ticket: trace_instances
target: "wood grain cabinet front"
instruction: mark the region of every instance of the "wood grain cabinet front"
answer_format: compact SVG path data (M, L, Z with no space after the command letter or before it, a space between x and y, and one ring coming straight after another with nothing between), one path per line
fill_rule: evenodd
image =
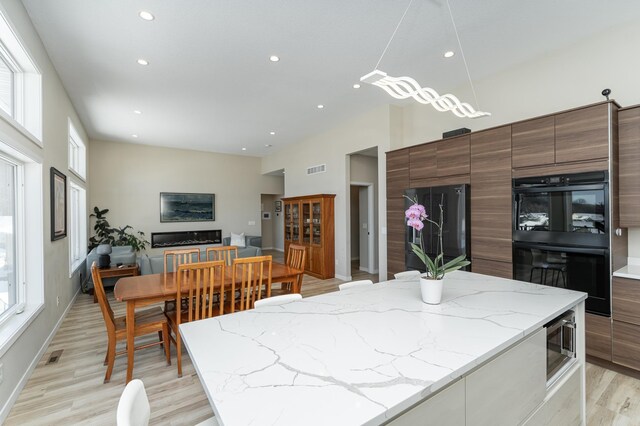
M633 369L640 370L640 326L619 321L613 320L613 337L612 341L613 353L613 362Z
M625 228L636 227L640 226L640 136L640 106L619 110L619 210L620 226Z
M437 176L437 143L429 143L409 148L409 172L410 180L434 178L433 177Z
M585 329L586 351L587 355L593 356L604 360L611 361L612 357L612 329L611 318L588 313L585 313Z
M557 163L604 159L609 157L609 144L610 124L609 115L610 103L604 103L555 115L555 159Z
M470 174L470 135L463 136L447 139L437 142L436 147L437 176L440 177Z
M404 190L410 187L409 182L409 149L403 149L386 153L387 169L387 197L402 197Z
M512 167L516 168L554 164L555 160L555 116L549 116L536 119L529 120L512 125Z
M622 321L640 326L640 280L629 279L618 277L613 277L612 288L612 315L614 320L618 321Z

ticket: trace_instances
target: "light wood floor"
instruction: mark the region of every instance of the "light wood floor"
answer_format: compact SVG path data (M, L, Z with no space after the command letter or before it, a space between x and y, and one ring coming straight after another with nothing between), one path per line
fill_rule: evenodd
M118 400L124 387L126 364L126 356L117 357L110 384L103 384L105 368L102 364L106 350L106 333L98 305L92 303L92 296L80 294L33 374L20 395L7 420L6 425L24 425L85 424L108 425L115 424L115 416ZM150 424L167 424L172 425L195 424L213 415L206 397L186 351L183 358L183 377L178 379L175 363L175 352L172 351L173 366L166 366L162 351L156 347L136 352L134 377L144 381L150 401L152 415ZM588 363L587 370L587 404L589 425L640 425L640 381ZM303 281L302 292L304 297L335 291L342 281L335 279L322 281L306 275ZM49 355L56 350L64 350L57 364L45 365ZM352 272L353 279L373 279L378 278L357 270ZM124 304L115 302L109 292L116 315L124 315Z

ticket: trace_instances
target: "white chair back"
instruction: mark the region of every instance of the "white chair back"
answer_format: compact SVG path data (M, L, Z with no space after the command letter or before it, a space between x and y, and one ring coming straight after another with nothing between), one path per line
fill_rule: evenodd
M287 294L276 296L254 301L254 307L257 308L265 306L270 306L279 305L295 301L303 299L300 294L293 293L291 294Z
M150 415L150 406L143 382L138 379L134 379L127 384L121 396L117 409L117 426L148 426Z
M350 288L362 286L372 285L373 284L372 280L361 280L357 281L354 281L346 283L340 284L339 286L339 290L344 290Z
M394 276L396 280L401 281L418 281L421 275L420 271L414 270L409 270L411 271L407 271L396 273Z

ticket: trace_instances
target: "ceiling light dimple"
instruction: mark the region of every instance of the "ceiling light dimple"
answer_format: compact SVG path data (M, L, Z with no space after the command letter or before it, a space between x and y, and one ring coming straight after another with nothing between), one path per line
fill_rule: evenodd
M141 115L143 113L139 110L133 110L133 113L137 115Z
M275 55L271 55L269 58L270 61L273 62L277 62L281 59L279 57Z
M154 15L147 11L143 11L145 10L139 12L139 17L146 21L151 21L155 19Z
M139 135L135 134L130 135L134 138L138 138L138 136Z
M271 131L270 134L271 135L275 135L276 134L275 131Z
M149 64L150 63L146 60L141 58L137 60L137 62L140 66L141 65L145 66Z
M355 89L359 89L361 86L361 85L357 83L353 85L354 90Z
M268 147L272 147L272 144L265 144L265 147L270 148Z
M246 151L248 149L246 147L242 147L242 151Z
M322 104L320 104L318 105L317 106L318 109L323 109L324 107L324 105Z
M446 58L450 58L454 56L456 54L452 51L448 51L444 53L444 57Z

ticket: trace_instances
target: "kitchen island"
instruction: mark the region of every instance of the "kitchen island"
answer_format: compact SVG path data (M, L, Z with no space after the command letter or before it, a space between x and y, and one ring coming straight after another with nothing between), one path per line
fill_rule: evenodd
M270 424L287 425L308 425L413 424L417 421L424 424L552 424L559 418L565 424L584 424L584 293L459 271L447 275L441 305L428 305L421 302L418 282L392 281L326 294L279 306L267 307L180 325L183 339L217 418L224 425ZM544 325L569 309L576 312L577 357L555 383L547 384L546 337Z

